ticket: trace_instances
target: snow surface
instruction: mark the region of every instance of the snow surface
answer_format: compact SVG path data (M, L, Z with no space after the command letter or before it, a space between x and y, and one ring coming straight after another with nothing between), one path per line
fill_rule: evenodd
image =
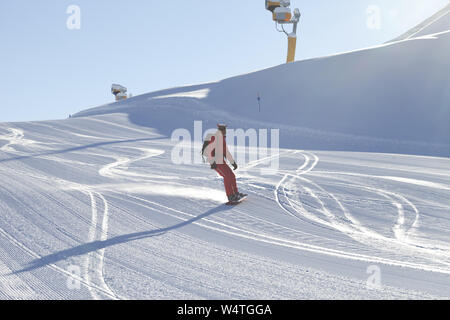
M450 20L448 17L450 14L450 4L449 4L434 15L396 39L393 41L404 40L414 37L417 37L434 33L437 33L443 30L450 30Z
M450 32L440 29L439 34L387 44L374 48L284 65L210 84L165 90L84 111L67 120L0 124L0 299L448 299L450 295L450 102L448 53ZM276 155L241 164L237 174L240 190L249 193L249 199L238 207L227 207L221 180L205 164L175 165L170 159L175 142L169 140L173 129L184 128L193 131L193 120L204 120L204 129L214 127L217 122L225 122L234 128L279 128L283 147ZM262 175L260 169L277 157L281 168L271 175ZM380 287L367 286L373 269L380 271ZM257 92L261 95L262 111L258 113Z
M450 29L438 33L361 50L279 66L213 83L165 90L135 97L125 102L100 107L80 112L77 116L96 115L115 112L128 114L130 122L141 126L155 128L168 135L176 128L193 128L193 120L204 120L205 126L212 127L219 121L231 123L238 128L282 128L281 145L287 148L399 153L441 156L450 157L450 61L449 57L450 39ZM258 93L261 97L261 113L257 102ZM189 98L189 95L200 95L200 98ZM175 108L177 117L172 113Z

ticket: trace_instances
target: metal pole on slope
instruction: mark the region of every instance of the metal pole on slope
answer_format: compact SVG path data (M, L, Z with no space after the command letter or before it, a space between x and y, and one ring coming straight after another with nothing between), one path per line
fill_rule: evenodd
M259 108L259 114L261 111L261 98L259 93L258 91L257 97Z

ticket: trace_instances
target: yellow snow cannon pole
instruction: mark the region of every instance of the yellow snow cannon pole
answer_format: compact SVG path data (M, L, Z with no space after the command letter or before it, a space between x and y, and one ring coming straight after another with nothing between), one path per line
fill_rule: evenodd
M297 39L296 35L290 35L288 38L288 50L287 59L287 63L290 63L295 61L296 49L296 45Z
M282 0L276 1L266 0L265 5L267 10L272 12L273 19L276 23L277 31L283 32L287 35L288 39L288 43L287 64L295 61L297 38L297 29L298 25L301 15L300 10L296 8L292 14L290 7L290 0ZM293 31L290 33L286 32L284 26L287 25L293 25ZM277 29L280 24L282 29L282 30Z

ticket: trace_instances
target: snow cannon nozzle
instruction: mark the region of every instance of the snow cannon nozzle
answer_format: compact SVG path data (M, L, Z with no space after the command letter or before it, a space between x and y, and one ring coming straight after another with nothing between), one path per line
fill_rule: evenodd
M274 12L275 9L281 7L289 7L290 5L290 0L265 0L265 5L266 9L272 12Z
M111 89L111 93L116 97L116 101L124 100L127 99L127 88L118 84L112 84Z

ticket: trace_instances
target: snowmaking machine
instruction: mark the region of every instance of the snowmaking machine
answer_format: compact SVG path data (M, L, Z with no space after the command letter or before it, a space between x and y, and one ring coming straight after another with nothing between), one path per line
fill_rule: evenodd
M113 84L111 88L111 92L115 97L117 102L118 101L127 99L127 88L117 84Z
M265 0L265 5L267 10L272 12L273 18L275 22L277 31L283 32L287 35L288 39L288 46L287 63L293 62L295 59L296 48L297 34L297 28L300 18L301 14L299 9L295 9L292 14L290 7L290 0L285 0L275 1ZM290 33L286 32L284 26L288 24L293 24L293 31ZM278 25L282 26L280 31Z

